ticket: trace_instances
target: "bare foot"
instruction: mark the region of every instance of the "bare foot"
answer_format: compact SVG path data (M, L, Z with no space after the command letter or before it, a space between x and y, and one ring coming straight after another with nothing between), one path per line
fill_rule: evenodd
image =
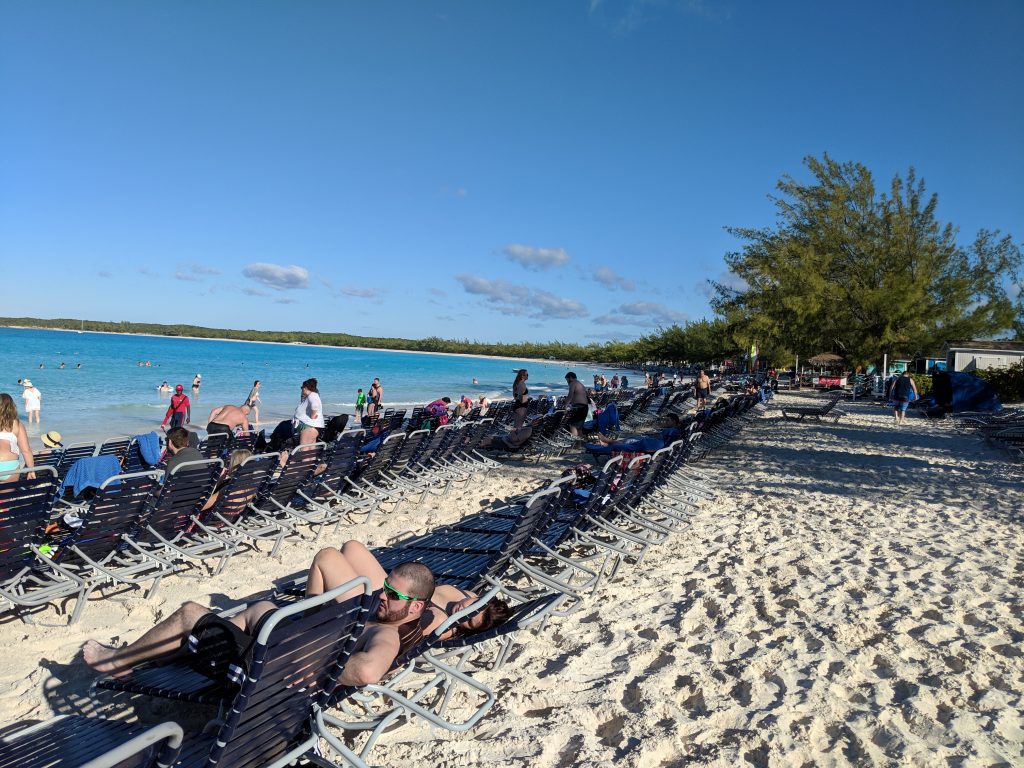
M102 644L94 640L87 640L82 647L82 654L85 661L92 669L103 674L109 674L116 677L127 675L132 669L119 667L115 660L117 649Z

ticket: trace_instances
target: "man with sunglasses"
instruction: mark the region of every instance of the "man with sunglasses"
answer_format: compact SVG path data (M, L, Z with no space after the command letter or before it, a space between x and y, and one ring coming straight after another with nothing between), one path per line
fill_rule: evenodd
M373 620L368 622L344 668L340 684L360 686L378 682L388 671L398 655L420 640L423 630L421 620L434 592L434 576L423 563L409 562L396 566L381 582L374 580L379 592ZM260 601L231 617L220 617L204 606L188 601L138 639L123 648L114 648L89 639L83 646L83 659L96 671L117 676L124 675L143 662L180 653L197 629L215 623L233 639L235 657L243 659L265 619L277 607L271 601ZM307 595L320 594L327 590L315 559L307 579ZM327 589L348 580L344 578ZM353 596L362 590L353 590Z

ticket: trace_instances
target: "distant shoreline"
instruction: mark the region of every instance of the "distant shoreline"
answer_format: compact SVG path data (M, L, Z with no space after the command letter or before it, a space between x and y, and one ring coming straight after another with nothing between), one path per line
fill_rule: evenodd
M620 368L627 367L622 364L601 363L573 360L516 357L501 355L487 355L464 353L393 349L389 348L320 344L314 344L303 342L286 342L178 335L90 330L81 331L69 328L56 328L40 326L6 325L6 328L25 330L50 331L76 334L83 333L122 336L185 339L204 341L216 341L249 344L260 344L296 347L300 346L313 348L430 355L453 357L531 362L550 364L601 366L611 368Z

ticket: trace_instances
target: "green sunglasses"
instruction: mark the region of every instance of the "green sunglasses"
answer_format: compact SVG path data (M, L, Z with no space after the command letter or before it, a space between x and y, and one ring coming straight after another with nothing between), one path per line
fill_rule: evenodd
M384 592L391 598L406 601L413 601L421 599L404 594L391 586L385 578L383 585Z

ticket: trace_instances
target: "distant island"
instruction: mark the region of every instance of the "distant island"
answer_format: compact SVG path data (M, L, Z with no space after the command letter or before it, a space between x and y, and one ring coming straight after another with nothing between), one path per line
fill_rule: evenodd
M535 359L587 360L609 363L627 363L632 361L622 352L630 347L619 342L583 346L557 342L540 343L524 342L511 344L499 343L484 343L467 340L449 340L433 337L418 340L378 337L365 337L341 333L324 333L308 331L269 331L208 328L194 325L96 321L71 318L44 319L25 317L0 317L0 327L43 329L217 339L408 351Z

